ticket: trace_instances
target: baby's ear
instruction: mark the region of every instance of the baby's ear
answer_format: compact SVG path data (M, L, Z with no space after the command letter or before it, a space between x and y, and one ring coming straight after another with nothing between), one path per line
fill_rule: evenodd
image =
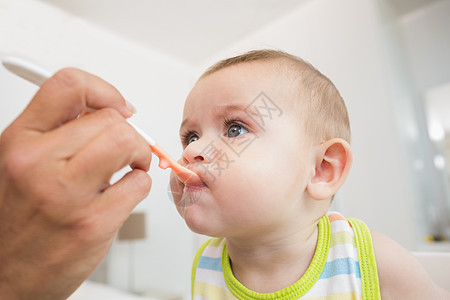
M334 138L319 145L315 157L315 171L313 175L310 179L307 186L307 191L312 198L316 200L322 200L331 198L339 189L345 181L352 165L353 157L352 151L350 145L345 140L338 138Z

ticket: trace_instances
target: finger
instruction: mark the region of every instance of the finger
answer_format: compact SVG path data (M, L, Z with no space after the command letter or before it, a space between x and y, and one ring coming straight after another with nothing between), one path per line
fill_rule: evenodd
M15 122L26 128L37 131L44 132L51 130L77 117L85 108L98 109L109 107L117 110L123 117L128 118L133 114L132 108L125 100L119 92L111 85L98 77L83 71L72 68L67 68L58 72L44 83L25 110Z
M87 188L102 189L108 184L112 175L128 164L133 168L148 171L151 160L151 151L146 141L126 122L122 122L108 127L92 140L69 160L66 169L70 178L76 178L82 182L78 182Z
M126 123L126 120L115 110L111 108L102 109L73 120L58 128L45 134L49 142L54 141L57 145L57 156L60 158L69 158L73 156L102 132L111 126L121 123Z
M135 206L144 199L146 198L151 188L152 181L150 176L142 170L136 169L128 173L113 185L104 190L100 199L92 204L98 207L97 211L106 211L108 218L111 218L120 222L124 222Z

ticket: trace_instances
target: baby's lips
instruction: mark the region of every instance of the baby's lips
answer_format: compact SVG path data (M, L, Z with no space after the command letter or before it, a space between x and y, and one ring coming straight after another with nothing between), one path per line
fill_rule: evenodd
M202 185L204 184L199 175L192 171L188 169L187 169L182 172L177 173L176 175L185 185L194 186L198 185Z

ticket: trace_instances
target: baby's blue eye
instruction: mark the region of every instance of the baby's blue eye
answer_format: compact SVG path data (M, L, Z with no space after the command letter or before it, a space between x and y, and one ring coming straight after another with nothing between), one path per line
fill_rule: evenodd
M237 137L243 134L248 133L248 130L246 129L242 126L238 124L233 124L231 125L230 125L227 131L227 137Z
M198 140L200 138L196 135L192 135L188 138L187 143L188 144L189 144Z
M199 137L195 132L191 131L187 131L181 135L181 139L182 145L186 146L193 142L197 141L199 138Z

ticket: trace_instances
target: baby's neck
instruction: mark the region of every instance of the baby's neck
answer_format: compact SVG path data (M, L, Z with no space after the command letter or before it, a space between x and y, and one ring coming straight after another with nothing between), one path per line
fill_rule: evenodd
M237 280L249 289L261 293L269 293L277 291L289 286L298 281L308 268L313 258L317 244L318 234L317 222L308 227L300 231L294 231L280 238L271 240L261 240L257 238L251 241L247 240L243 241L227 238L227 248L231 263L233 273Z

